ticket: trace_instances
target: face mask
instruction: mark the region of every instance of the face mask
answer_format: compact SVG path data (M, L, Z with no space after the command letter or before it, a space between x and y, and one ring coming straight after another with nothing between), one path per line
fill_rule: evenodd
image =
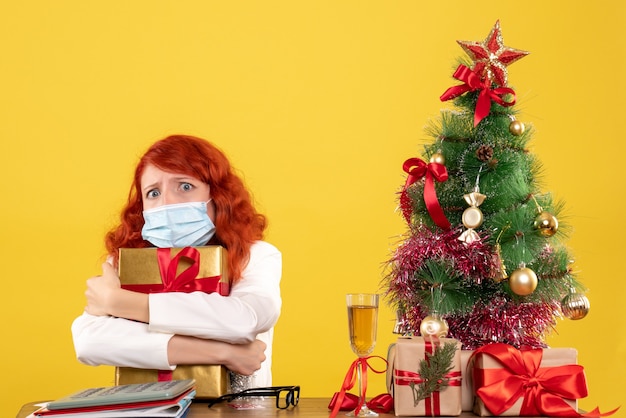
M145 223L142 229L142 237L157 247L162 248L197 246L206 245L215 233L215 226L207 214L207 204L210 200L206 202L194 202L166 205L143 211Z

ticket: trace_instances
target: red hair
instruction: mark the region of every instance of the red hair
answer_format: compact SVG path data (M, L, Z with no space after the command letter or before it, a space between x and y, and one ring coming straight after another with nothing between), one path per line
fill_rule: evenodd
M135 170L134 180L128 195L128 200L120 215L120 224L105 235L106 248L117 264L119 248L142 248L152 246L142 238L141 231L144 224L142 196L140 181L145 168L149 163L164 171L183 174L199 179L210 186L211 197L216 209L216 234L208 244L224 246L228 251L228 269L230 278L235 281L240 280L241 273L248 260L251 246L254 241L262 239L266 224L266 217L256 211L252 203L252 199L243 182L235 173L223 152L205 140L192 136L172 135L154 143L141 158Z

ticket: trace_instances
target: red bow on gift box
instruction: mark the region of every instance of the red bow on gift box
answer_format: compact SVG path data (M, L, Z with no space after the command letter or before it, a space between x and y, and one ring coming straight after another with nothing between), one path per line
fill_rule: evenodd
M162 283L152 284L126 284L122 285L123 289L144 293L182 292L189 293L198 291L209 293L217 292L226 296L229 292L229 288L228 284L220 282L221 276L198 278L200 267L200 254L198 250L192 247L184 247L173 257L170 256L171 248L157 248L157 259ZM177 271L179 263L183 257L191 261L191 265L177 275Z
M519 398L524 397L519 416L596 417L607 416L615 413L617 409L603 414L599 412L598 407L589 413L581 414L566 403L564 399L579 399L587 396L587 387L583 367L575 364L543 368L539 367L543 354L543 349L519 350L507 344L497 343L484 346L473 352L472 357L480 353L489 355L498 361L503 367L498 369L484 369L474 368L474 385L477 389L476 394L490 411L495 415L499 415L513 406Z

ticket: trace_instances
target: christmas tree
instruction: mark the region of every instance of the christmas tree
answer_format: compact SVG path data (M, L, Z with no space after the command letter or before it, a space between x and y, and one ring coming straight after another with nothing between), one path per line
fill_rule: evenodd
M542 189L540 180L541 164L527 149L534 130L516 119L516 94L508 84L507 66L529 54L504 45L500 25L497 21L486 40L477 42L457 41L468 56L461 59L453 76L455 84L442 94L441 101L451 101L453 109L443 109L438 119L428 124L427 133L433 140L424 146L424 159L410 157L402 166L408 177L399 194L399 205L409 229L388 262L389 269L384 280L387 298L398 313L397 333L446 335L461 341L464 349L474 349L487 343L500 342L519 347L546 348L545 337L553 330L559 317L581 319L590 309L584 288L572 270L572 257L565 243L567 226L558 220L565 206Z

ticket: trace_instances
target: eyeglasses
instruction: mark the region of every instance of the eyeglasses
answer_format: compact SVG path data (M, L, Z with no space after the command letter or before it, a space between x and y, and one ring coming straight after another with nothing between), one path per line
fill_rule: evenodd
M300 393L300 386L274 386L270 387L264 387L252 388L236 393L230 394L226 394L214 399L208 400L208 406L209 408L218 403L223 402L229 402L235 399L245 397L269 397L274 396L276 399L276 407L279 409L286 409L290 406L297 406L299 401Z

